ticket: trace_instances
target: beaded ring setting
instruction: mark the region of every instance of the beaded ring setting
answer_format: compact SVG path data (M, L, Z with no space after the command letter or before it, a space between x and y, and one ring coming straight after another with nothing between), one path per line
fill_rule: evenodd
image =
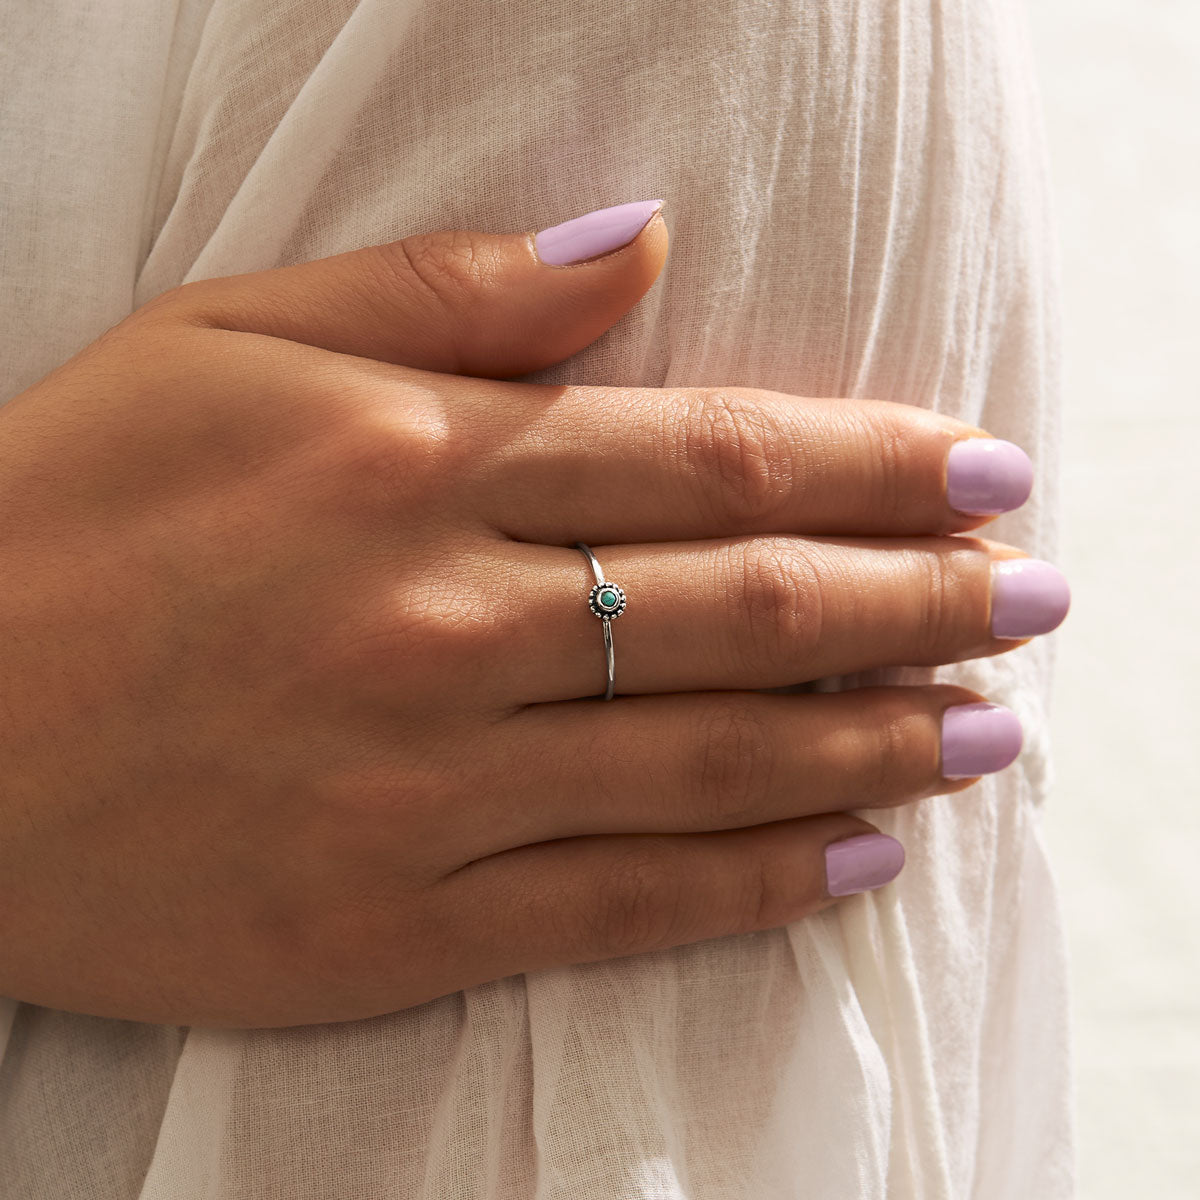
M600 618L614 619L624 613L627 603L625 593L621 587L609 581L604 581L596 584L591 590L588 596L588 605L593 614Z

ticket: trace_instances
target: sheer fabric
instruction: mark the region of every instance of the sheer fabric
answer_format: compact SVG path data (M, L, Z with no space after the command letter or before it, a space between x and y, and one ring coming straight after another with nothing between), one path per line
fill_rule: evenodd
M1032 501L987 531L1040 557L1055 557L1058 361L1056 258L1037 96L1022 9L1003 0L576 0L568 6L530 0L112 0L86 5L25 0L1 14L0 397L12 397L144 301L178 282L294 263L430 229L535 230L603 205L664 196L672 249L665 272L641 304L591 347L528 381L641 386L748 385L797 394L895 399L959 415L1027 448L1038 471ZM374 1020L280 1030L212 1031L100 1019L0 999L0 1194L18 1200L300 1200L366 1198L506 1200L960 1200L1058 1199L1073 1194L1062 930L1038 821L1051 782L1045 725L1054 640L1040 639L999 659L825 681L828 689L878 682L958 681L1018 711L1027 735L1018 764L962 793L870 816L907 846L908 864L896 883L799 924L611 961L514 976Z

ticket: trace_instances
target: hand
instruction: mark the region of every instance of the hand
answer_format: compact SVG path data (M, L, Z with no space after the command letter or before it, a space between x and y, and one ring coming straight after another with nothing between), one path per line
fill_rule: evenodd
M1066 584L1013 548L957 535L988 519L956 512L947 499L948 454L952 492L988 485L967 460L1024 462L1017 450L949 418L894 403L800 398L749 388L555 387L497 381L562 361L601 335L648 290L666 260L666 226L656 216L627 248L570 268L540 262L532 236L445 231L281 269L188 284L152 301L0 410L0 667L4 683L0 816L0 993L42 1005L123 1019L200 1026L283 1026L371 1017L519 971L608 958L787 923L896 874L903 852L848 811L955 791L1014 757L1021 737L1006 709L952 712L959 731L943 759L943 714L984 699L959 687L887 687L824 696L748 691L891 664L937 664L1002 653L1063 619ZM608 577L626 588L628 609L615 623L617 699L606 704L602 627L584 603L594 579L576 541L589 543ZM990 511L1024 500L1020 478ZM1009 569L993 595L993 562Z

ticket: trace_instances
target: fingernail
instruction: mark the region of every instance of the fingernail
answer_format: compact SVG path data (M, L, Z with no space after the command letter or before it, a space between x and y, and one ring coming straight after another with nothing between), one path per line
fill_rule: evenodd
M534 239L539 258L548 265L568 265L603 255L631 243L665 202L661 199L622 204L597 210L538 232Z
M994 562L992 566L992 605L991 628L993 636L1003 638L1026 638L1050 632L1062 623L1070 607L1070 590L1065 576L1049 562L1033 559L1012 559Z
M905 853L900 842L884 834L872 833L852 837L829 844L825 850L827 881L827 890L830 896L842 896L878 888L894 879L904 865Z
M942 726L942 776L947 779L962 779L996 772L1011 764L1019 754L1023 743L1023 731L1017 715L1006 707L989 703L980 702L949 707L944 711Z
M1033 466L1031 460L1019 446L1007 441L991 438L969 438L955 442L948 453L947 500L952 508L967 515L992 515L1017 509L1029 498L1033 482Z

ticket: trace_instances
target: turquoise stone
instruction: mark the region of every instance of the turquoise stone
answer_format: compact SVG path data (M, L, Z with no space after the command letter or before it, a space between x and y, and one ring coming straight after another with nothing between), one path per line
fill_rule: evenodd
M599 600L602 607L611 608L617 606L617 596L615 592L609 589L605 589L600 592Z

